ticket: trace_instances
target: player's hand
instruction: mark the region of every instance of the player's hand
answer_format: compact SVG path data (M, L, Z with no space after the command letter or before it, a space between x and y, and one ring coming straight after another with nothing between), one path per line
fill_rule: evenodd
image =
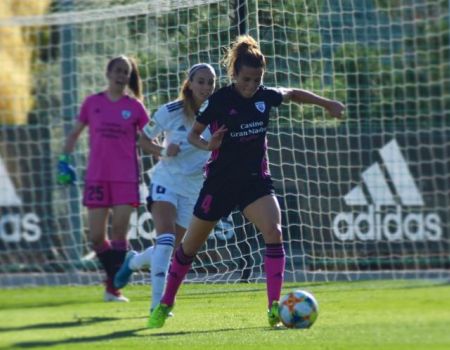
M167 147L167 151L166 152L168 157L174 157L178 155L180 153L181 149L179 144L174 143L170 143Z
M57 183L63 185L68 185L73 184L76 180L76 174L75 169L70 163L70 156L68 155L61 155L59 158L58 164Z
M222 125L219 129L214 132L208 144L208 149L212 151L213 150L218 149L221 145L224 135L228 130L225 125Z
M338 101L332 100L327 104L326 108L328 112L332 117L337 118L341 118L342 116L343 110L344 112L345 107L342 103Z

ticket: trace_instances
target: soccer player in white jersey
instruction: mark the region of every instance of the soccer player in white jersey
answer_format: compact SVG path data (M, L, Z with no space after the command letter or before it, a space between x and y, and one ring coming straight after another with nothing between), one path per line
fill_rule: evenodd
M151 212L157 236L155 245L141 253L129 252L115 279L115 288L123 288L128 282L132 272L147 267L150 263L152 291L152 297L151 310L159 303L164 288L167 271L174 247L180 242L188 226L199 191L203 182L203 168L210 155L209 151L199 149L187 142L188 133L195 120L196 113L200 107L214 91L216 74L212 66L205 63L199 63L189 69L187 78L182 85L178 99L174 101L161 106L152 118L152 125L145 128L140 140L140 144L144 151L160 158L158 163L149 171L151 180L148 207ZM210 140L210 132L206 129L202 136ZM162 134L163 141L161 146L156 140Z

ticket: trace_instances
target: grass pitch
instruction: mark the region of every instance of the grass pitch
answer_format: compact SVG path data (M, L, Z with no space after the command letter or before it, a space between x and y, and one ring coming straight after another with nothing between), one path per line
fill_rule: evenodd
M319 303L319 318L311 329L303 330L288 329L274 330L268 327L266 312L265 284L232 285L183 284L174 309L175 317L168 319L164 328L153 330L146 329L150 291L148 286L129 286L123 291L132 301L126 304L103 303L101 286L56 287L0 290L0 349L159 349L210 349L214 350L231 349L334 349L409 349L450 349L450 284L425 281L372 281L362 282L307 284L286 284L283 293L293 289L304 289L313 293Z

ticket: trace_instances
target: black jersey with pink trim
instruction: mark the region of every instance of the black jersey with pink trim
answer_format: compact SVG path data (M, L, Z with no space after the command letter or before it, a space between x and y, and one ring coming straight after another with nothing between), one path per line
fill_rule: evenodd
M198 122L209 126L211 134L223 125L227 128L221 147L213 152L205 168L206 176L210 178L218 176L230 179L256 176L262 178L270 177L267 158L267 140L266 135L271 107L277 107L282 103L283 95L278 89L260 86L255 94L250 98L244 98L236 91L233 84L220 89L212 95L202 107L197 117Z

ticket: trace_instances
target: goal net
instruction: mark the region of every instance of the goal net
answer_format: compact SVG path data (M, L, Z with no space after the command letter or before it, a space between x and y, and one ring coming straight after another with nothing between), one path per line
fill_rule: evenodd
M82 136L74 155L79 181L74 187L57 186L55 179L57 158L84 97L105 88L105 65L109 58L121 54L136 57L143 77L146 107L153 112L162 104L176 98L187 69L197 62L210 62L219 74L219 86L229 83L225 70L219 63L225 47L240 33L248 33L258 39L268 62L264 85L303 88L346 103L344 120L331 120L320 108L285 104L273 113L268 133L270 166L282 212L282 226L287 256L286 279L292 281L353 280L365 278L448 278L450 266L450 90L449 4L443 1L323 0L161 0L157 1L129 0L10 0L0 4L0 64L4 73L0 89L0 281L2 286L73 283L98 283L104 276L87 240L86 209L80 204L88 148L86 134ZM194 282L263 281L264 244L261 235L238 211L219 223L194 262L188 280ZM133 249L141 250L154 244L155 235L151 216L143 204L132 216L128 235ZM153 158L142 156L142 180L148 184L147 170L153 165ZM135 281L149 281L148 272L135 275Z

